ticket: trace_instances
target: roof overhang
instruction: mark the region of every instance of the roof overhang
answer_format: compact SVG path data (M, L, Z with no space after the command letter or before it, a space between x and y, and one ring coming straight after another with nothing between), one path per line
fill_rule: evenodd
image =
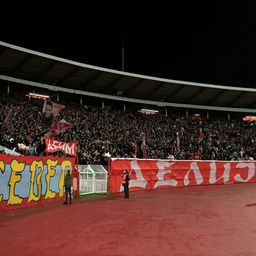
M241 87L230 87L218 85L191 82L174 80L142 75L99 67L73 61L20 47L0 41L0 79L2 80L44 88L56 91L61 91L102 98L154 105L176 107L200 109L240 112L256 112L256 89Z

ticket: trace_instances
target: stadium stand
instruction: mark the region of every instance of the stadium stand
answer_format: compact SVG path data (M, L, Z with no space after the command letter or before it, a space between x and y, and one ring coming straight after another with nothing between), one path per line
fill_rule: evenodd
M58 120L64 119L73 125L72 129L67 130L56 136L56 140L67 141L78 141L79 164L104 164L106 160L104 156L108 153L113 157L134 157L136 144L138 153L137 157L144 157L139 154L141 146L141 133L144 132L146 137L147 158L158 158L167 159L170 155L174 155L175 159L189 159L198 157L204 159L232 160L247 159L250 157L256 158L256 153L255 148L256 141L254 140L255 128L254 122L245 122L239 117L228 120L227 117L209 118L194 118L190 115L174 115L166 116L161 113L154 115L146 115L142 114L137 111L128 111L106 107L102 110L102 106L81 106L61 101L66 106L58 115ZM44 142L43 138L49 129L43 123L41 118L43 105L43 100L37 99L30 99L23 94L19 95L15 89L16 85L13 89L16 93L2 94L0 106L1 123L3 123L8 113L9 109L13 108L13 115L12 119L13 129L4 128L1 133L0 144L1 145L25 155L44 155ZM18 148L18 143L23 144L27 146L26 150ZM201 142L199 141L200 131L201 127L204 136Z
M235 160L256 158L254 134L255 134L255 122L243 122L242 117L247 113L254 113L256 104L255 99L256 89L200 84L149 77L101 68L62 59L4 43L0 41L0 75L1 85L0 112L1 132L0 145L26 155L44 155L45 144L43 139L49 128L43 124L42 119L43 100L30 98L26 96L29 92L48 94L52 101L65 105L64 109L60 111L57 120L63 119L72 124L71 128L54 137L59 140L78 142L79 164L105 164L108 156L115 157L129 157L171 159L202 159ZM144 106L157 108L160 113L153 115L146 115L137 111ZM146 149L146 156L143 152L141 133L145 133ZM12 128L7 125L8 113L11 121ZM195 118L194 113L200 113L199 118Z

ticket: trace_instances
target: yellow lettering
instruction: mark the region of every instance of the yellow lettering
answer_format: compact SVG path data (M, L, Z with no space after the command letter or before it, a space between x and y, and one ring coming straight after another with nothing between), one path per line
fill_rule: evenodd
M11 165L12 172L11 175L9 183L10 191L9 199L7 205L11 205L20 204L22 203L22 198L21 198L14 193L15 191L15 184L21 180L21 176L20 172L24 171L25 165L25 163L20 163L16 160L12 160Z
M43 171L43 164L42 160L40 161L33 161L30 167L31 176L30 185L30 190L29 195L28 202L35 201L39 201L41 197L42 193L42 185L41 178ZM36 167L40 168L41 170L37 176L36 179L36 184L38 193L37 196L34 193L34 189L35 177L37 168Z
M53 168L51 167L56 167L56 166L58 162L57 160L52 160L48 159L47 162L47 169L48 171L46 175L46 190L45 199L51 198L55 198L56 194L55 192L50 191L50 182L51 176L52 178L55 174L56 170Z
M5 170L5 165L4 161L0 161L0 170L3 174ZM1 193L0 198L0 203L2 200L3 196Z
M61 166L61 170L62 170L59 182L59 197L63 197L64 193L64 178L65 170L68 168L71 172L72 174L72 165L70 161L66 160L62 162Z

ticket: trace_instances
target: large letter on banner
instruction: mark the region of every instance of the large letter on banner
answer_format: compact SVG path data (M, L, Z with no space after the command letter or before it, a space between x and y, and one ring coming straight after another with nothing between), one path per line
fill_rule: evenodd
M135 161L131 161L131 169L134 170L137 179L136 180L132 179L130 182L130 187L140 187L145 189L147 185L147 183L142 174L142 172L137 162L137 160L133 160Z
M253 163L238 163L236 167L237 168L247 168L248 166L248 175L247 179L243 180L240 174L236 174L234 177L234 179L240 182L248 182L252 177L253 179L253 177L255 173L255 164Z
M47 187L46 185L45 199L52 198L54 198L56 196L56 192L52 191L50 185L51 178L56 174L56 166L58 162L58 160L54 160L48 159L47 162L47 167L48 171L45 177L46 181L46 183Z
M144 189L145 189L147 185L147 181L143 177L141 169L137 162L137 160L134 160L130 162L131 166L131 170L135 170L134 171L136 175L136 180L131 178L129 187L131 188L136 187L140 187ZM120 187L120 191L124 191L122 190L124 189L121 183Z
M164 179L165 174L172 173L172 170L166 169L164 168L167 167L171 167L174 163L175 162L169 163L171 162L164 162L160 161L162 162L157 162L158 171L157 173L157 177L158 179L154 186L154 188L156 188L160 186L177 186L178 182L176 180L172 179Z
M203 182L203 178L201 174L197 164L196 162L192 162L190 168L190 169L186 174L184 177L184 184L185 186L189 184L190 183L189 179L189 175L191 171L192 170L193 170L195 177L195 178L197 185L202 183Z
M43 162L42 160L40 161L34 161L31 163L30 170L31 175L30 186L30 190L29 195L28 202L35 201L39 201L42 195L42 186L41 179L44 168L43 166ZM37 192L37 194L34 193L34 188L36 184ZM39 173L37 175L37 169L40 169Z
M230 163L228 163L224 164L224 172L222 176L219 176L221 177L217 179L216 176L217 171L216 164L217 163L213 162L211 163L210 164L210 175L209 182L210 184L214 184L215 183L223 178L223 183L226 183L230 178L230 169L231 171Z
M21 172L23 172L25 168L25 162L19 162L15 159L14 158L11 162L11 167L12 171L11 176L9 181L10 193L7 205L10 205L21 204L23 199L19 196L15 194L15 189L16 183L20 182L20 181L22 177Z

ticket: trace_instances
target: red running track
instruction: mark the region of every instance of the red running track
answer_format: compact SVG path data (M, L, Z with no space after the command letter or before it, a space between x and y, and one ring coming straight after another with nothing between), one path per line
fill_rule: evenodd
M131 199L124 199L120 193L112 196L98 199L78 199L71 205L63 205L59 203L55 203L29 208L0 212L0 255L10 256L14 255L25 256L31 255L44 256L68 255L73 256L102 256L106 255L115 256L135 255L140 256L166 255L171 256L204 255L202 256L256 255L256 184L234 184L230 185L218 185L162 189L151 191L138 191L130 193Z

